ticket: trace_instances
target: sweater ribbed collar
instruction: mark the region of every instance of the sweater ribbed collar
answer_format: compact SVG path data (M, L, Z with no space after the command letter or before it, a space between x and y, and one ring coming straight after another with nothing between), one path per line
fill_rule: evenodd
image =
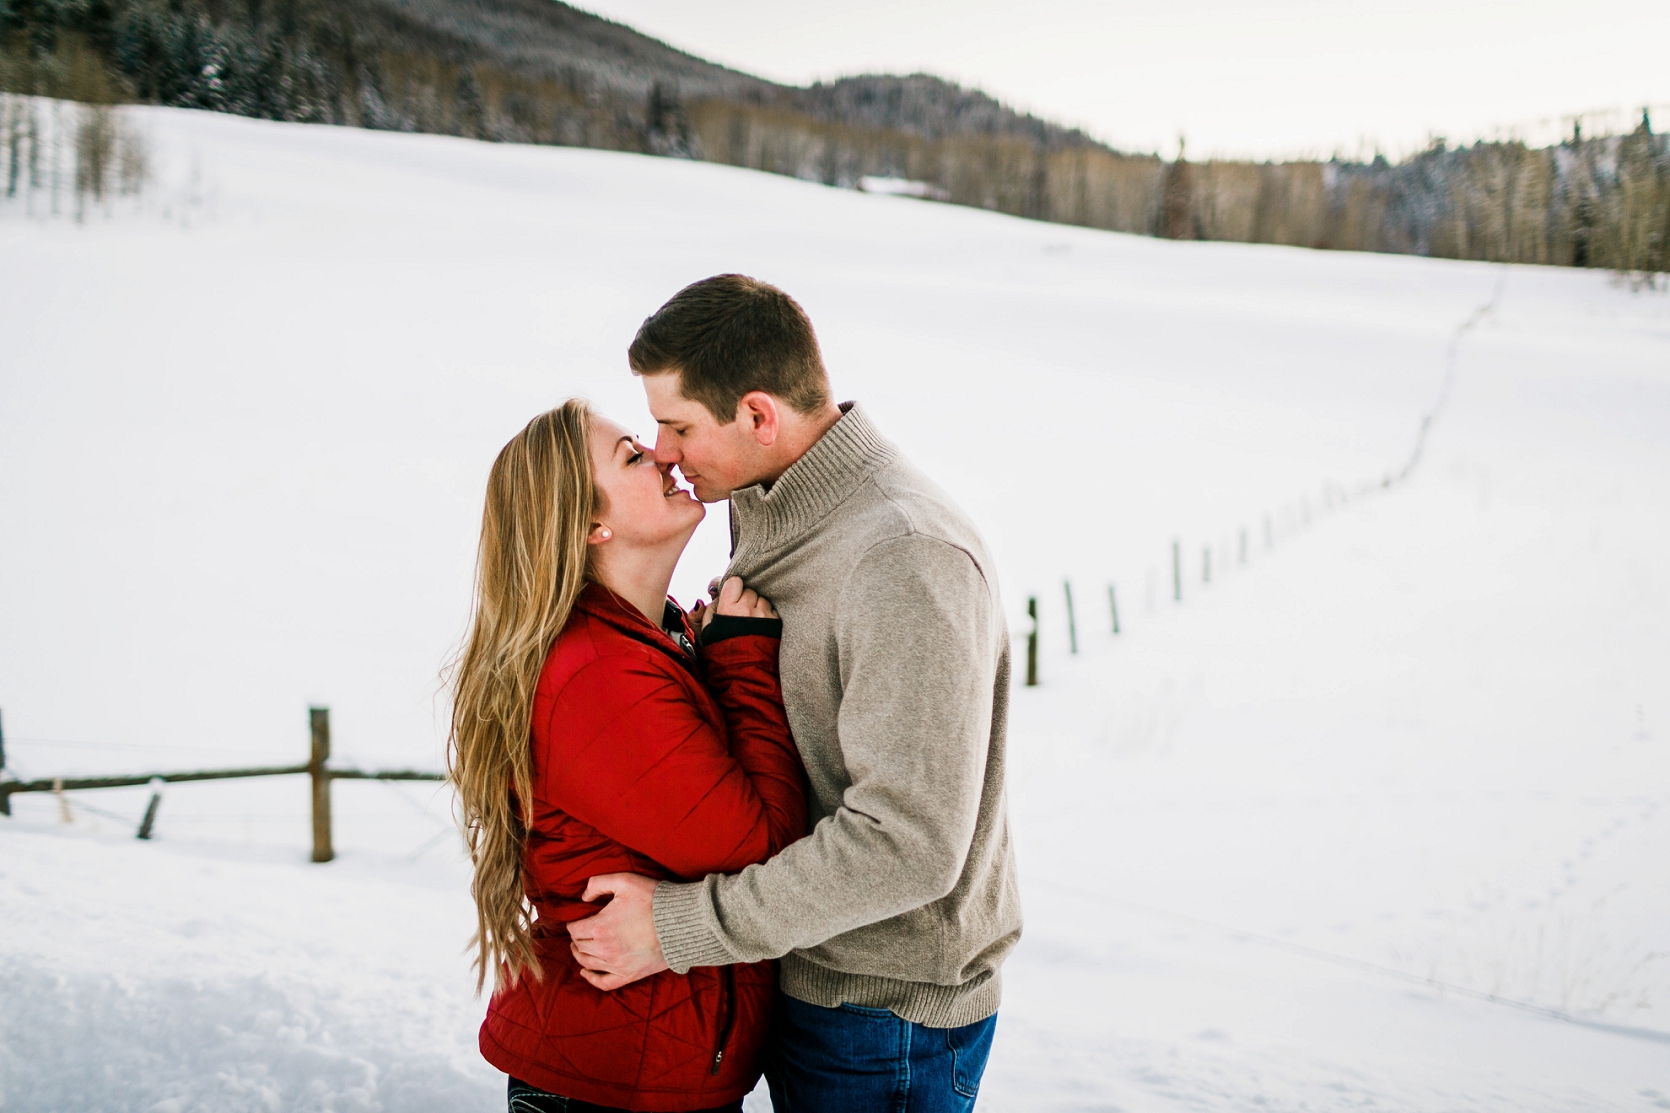
M877 470L896 458L899 451L877 431L856 402L841 403L842 417L768 488L760 484L732 492L731 507L737 549L764 550L795 538L817 524Z

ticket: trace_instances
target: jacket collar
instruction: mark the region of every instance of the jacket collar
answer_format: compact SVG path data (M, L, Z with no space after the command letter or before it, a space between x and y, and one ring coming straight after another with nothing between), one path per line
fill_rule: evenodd
M575 609L601 621L633 639L655 647L676 657L687 666L693 663L693 637L684 614L670 597L664 606L663 626L658 628L634 607L602 584L592 581L587 583L576 600ZM678 638L677 634L683 634L683 645Z
M898 457L898 450L879 433L856 402L845 402L840 407L844 415L768 489L763 483L733 492L730 505L737 548L768 549L803 534L829 514L873 473Z

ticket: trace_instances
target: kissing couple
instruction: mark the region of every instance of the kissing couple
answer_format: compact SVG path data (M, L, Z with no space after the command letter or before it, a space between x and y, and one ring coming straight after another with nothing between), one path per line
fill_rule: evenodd
M488 478L471 629L455 667L449 761L473 860L478 986L492 973L493 992L479 1039L484 1058L508 1075L511 1113L738 1111L764 1072L776 1113L935 1113L973 1110L995 1029L1003 961L1021 936L1021 910L1003 788L1010 643L991 557L966 515L879 431L859 404L834 402L811 320L786 292L730 273L688 285L645 321L627 351L658 427L653 449L576 398L534 419L500 451ZM728 498L733 552L712 600L684 612L667 594L675 566L710 503Z

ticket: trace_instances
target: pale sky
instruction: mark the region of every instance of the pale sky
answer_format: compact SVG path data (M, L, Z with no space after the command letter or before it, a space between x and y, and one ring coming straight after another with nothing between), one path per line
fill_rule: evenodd
M1077 127L1120 148L1174 153L1178 134L1187 135L1190 157L1214 154L1269 156L1352 154L1379 145L1395 155L1423 146L1431 133L1466 140L1547 120L1529 139L1559 133L1561 117L1590 110L1665 104L1661 128L1670 128L1670 0L1376 0L1178 0L1138 3L1127 0L1032 0L1025 4L972 0L841 0L582 0L581 6L702 57L794 85L862 72L929 72L981 89L1017 107Z

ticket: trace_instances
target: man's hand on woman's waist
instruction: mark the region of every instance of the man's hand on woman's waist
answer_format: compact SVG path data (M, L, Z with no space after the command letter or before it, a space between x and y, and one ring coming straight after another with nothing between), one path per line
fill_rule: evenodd
M613 897L598 914L569 924L570 947L587 981L600 990L611 991L668 969L654 924L653 903L657 880L628 872L591 877L582 898L589 902L607 895Z

